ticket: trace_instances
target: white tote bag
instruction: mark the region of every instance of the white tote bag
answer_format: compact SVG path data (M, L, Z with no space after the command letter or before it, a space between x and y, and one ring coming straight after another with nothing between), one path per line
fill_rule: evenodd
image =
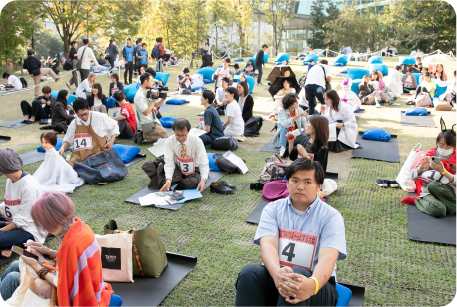
M397 183L399 184L402 189L408 192L414 192L416 189L415 183L411 178L411 170L417 165L424 155L424 153L419 151L421 144L419 143L414 146L404 164L401 170L396 179ZM416 148L419 144L419 148Z

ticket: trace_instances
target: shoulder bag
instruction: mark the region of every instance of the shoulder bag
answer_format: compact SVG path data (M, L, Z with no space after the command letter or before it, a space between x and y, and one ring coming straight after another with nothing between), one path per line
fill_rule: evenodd
M324 78L326 86L325 87L325 91L331 90L332 88L330 83L328 81L327 83L326 77L326 73L325 68L321 65L320 65L324 72Z
M81 58L80 60L79 58L76 64L76 69L77 71L81 71L81 68L82 60L84 56L85 50L86 52L87 46L83 51Z

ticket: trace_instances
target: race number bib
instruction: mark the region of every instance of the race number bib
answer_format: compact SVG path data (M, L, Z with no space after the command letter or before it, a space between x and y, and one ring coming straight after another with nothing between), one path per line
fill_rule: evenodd
M10 200L6 199L4 200L5 204L3 215L8 221L12 221L13 220L13 216L19 212L19 205L21 204L21 200L20 199L14 200Z
M426 170L428 171L423 171L420 176L421 179L427 182L439 182L443 184L449 184L449 179L437 171L435 170Z
M88 133L81 133L79 134L75 134L74 139L74 151L84 150L91 149L93 148L92 143L92 138L90 134Z
M190 88L191 82L188 78L185 82L185 86L188 88L189 86Z
M187 158L181 158L176 155L177 162L182 174L187 175L189 175L194 174L195 168L194 158L193 157Z
M229 74L219 74L218 77L219 82L220 81L225 77L229 77Z
M117 87L114 88L114 86L111 91L111 95L113 96L115 92L119 90L119 88Z
M292 267L297 266L312 270L314 257L318 238L318 236L292 230L279 229L279 259L281 265Z
M313 162L314 158L314 154L308 153L308 155L311 161L312 160ZM300 158L304 158L304 156L300 153L298 153L298 157Z

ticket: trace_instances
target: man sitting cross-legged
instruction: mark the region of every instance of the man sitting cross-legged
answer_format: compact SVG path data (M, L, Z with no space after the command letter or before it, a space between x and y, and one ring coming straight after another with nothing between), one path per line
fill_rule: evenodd
M115 100L119 105L121 107L119 115L113 118L115 120L118 122L119 128L120 134L119 132L118 138L131 139L136 129L136 116L132 106L126 99L126 94L122 91L116 91L113 96Z
M321 200L317 195L323 183L325 174L319 163L306 158L301 158L294 161L288 168L286 174L289 197L269 204L264 208L253 242L260 245L263 264L251 264L244 267L239 274L236 284L236 306L336 306L338 294L335 288L335 279L336 261L346 259L346 253L345 228L342 216L338 211Z
M164 157L165 163L164 168L166 181L160 190L162 192L168 191L172 183L177 183L180 189L193 189L197 188L201 192L204 190L206 181L208 180L209 170L209 162L203 142L199 137L189 133L191 126L187 119L180 118L173 123L172 128L175 134L166 139ZM178 181L173 176L176 167L179 168L182 175L182 180Z

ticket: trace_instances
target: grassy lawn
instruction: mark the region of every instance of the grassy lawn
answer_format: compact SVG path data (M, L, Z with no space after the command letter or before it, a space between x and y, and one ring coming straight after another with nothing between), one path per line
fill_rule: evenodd
M331 197L328 203L340 211L345 221L348 256L346 260L338 262L338 281L366 286L365 305L445 305L452 301L455 294L456 276L456 250L454 246L420 243L407 240L407 206L399 202L407 193L400 189L380 188L375 183L376 179L395 179L413 146L418 143L422 143L422 151L432 147L439 132L439 119L442 115L449 127L455 122L455 112L439 112L431 110L437 128L415 128L400 125L400 111L408 108L405 103L408 96L404 95L396 101L402 106L377 109L372 106L364 106L365 112L357 123L360 131L372 128L381 128L398 136L401 164L351 158L351 151L329 155L328 171L339 172L338 189ZM138 163L128 168L129 174L124 180L103 186L85 185L70 196L76 206L76 214L97 233L102 234L104 224L110 219L115 219L122 229L135 228L150 222L158 231L168 251L198 257L198 265L170 294L163 302L163 306L202 305L232 306L235 301L235 283L238 273L245 264L261 263L260 248L252 243L257 226L244 221L262 199L261 192L249 190L249 183L254 182L258 179L267 158L273 154L258 152L275 134L270 131L275 122L265 121L260 136L241 143L236 154L245 160L250 171L245 175L226 175L223 180L238 185L234 195L226 196L210 193L209 189L203 193L203 198L188 203L178 211L164 210L125 203L124 199L146 186L149 180ZM17 129L0 128L0 135L12 136L12 140L0 145L11 147L20 153L40 147L38 123ZM0 122L14 120L22 117L19 105L21 100L33 101L33 90L0 97L3 112L0 115ZM189 96L190 104L164 113L163 116L186 117L195 127L200 123L197 114L203 110L198 95ZM274 103L266 90L268 81L263 81L264 85L253 90L255 116L267 115L273 108ZM165 67L163 71L171 74L168 85L170 91L177 90L176 77L182 67ZM298 79L308 69L299 61L291 61L291 65ZM55 90L65 89L69 74L56 84L52 80L49 84ZM109 88L109 79L106 75L96 78L105 91ZM335 75L347 67L332 67L335 85L344 79ZM384 62L391 68L397 65L398 58L384 58ZM0 200L4 196L5 177L0 177ZM367 67L366 62L349 62L348 67ZM36 163L23 168L32 174L41 163ZM273 67L271 59L264 72L265 79ZM445 65L445 70L450 77L455 68ZM141 146L148 159L154 159L145 146ZM119 141L124 144L133 144L128 141ZM191 74L198 70L193 68Z

